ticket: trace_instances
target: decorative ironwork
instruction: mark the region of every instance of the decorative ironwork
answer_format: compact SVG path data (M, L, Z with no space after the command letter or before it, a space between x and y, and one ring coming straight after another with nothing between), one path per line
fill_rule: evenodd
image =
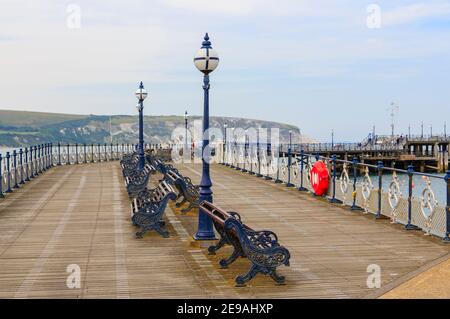
M388 193L388 201L391 208L391 219L392 223L397 223L398 209L402 195L401 190L399 179L396 172L394 171L393 173L392 180L389 186Z
M368 167L365 167L365 173L361 184L361 188L362 194L364 201L364 209L365 213L369 212L370 203L370 199L372 194L372 190L374 189L371 177L370 176L370 172Z
M427 236L431 233L433 217L439 204L431 187L431 181L427 176L423 176L426 186L423 190L420 202L420 208L423 215L425 219L425 229Z
M343 166L343 170L339 179L340 188L342 192L343 196L343 204L344 206L347 199L348 190L350 185L350 180L348 172L348 167L347 163L344 163Z

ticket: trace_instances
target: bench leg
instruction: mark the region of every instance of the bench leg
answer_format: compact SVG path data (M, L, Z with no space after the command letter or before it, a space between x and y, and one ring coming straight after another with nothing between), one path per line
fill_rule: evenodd
M270 277L278 284L280 285L284 285L285 283L285 277L277 274L276 271L276 269L274 269L269 272Z
M219 265L220 265L222 269L226 269L231 264L238 258L243 255L243 253L241 249L237 249L236 246L231 256L228 258L220 260Z
M260 271L258 267L259 266L257 266L253 264L250 269L248 273L244 275L240 275L236 277L235 281L236 283L236 287L244 287L248 281L252 280Z
M154 225L153 228L156 232L160 234L163 238L168 238L169 236L169 232L167 230L163 230L161 227L160 223L158 221L158 224Z
M174 205L178 208L184 205L187 201L184 197L183 200L180 202L178 202Z
M208 249L209 255L215 255L217 251L221 248L226 244L227 244L227 240L223 237L221 237L221 238L217 244L215 245L210 246Z

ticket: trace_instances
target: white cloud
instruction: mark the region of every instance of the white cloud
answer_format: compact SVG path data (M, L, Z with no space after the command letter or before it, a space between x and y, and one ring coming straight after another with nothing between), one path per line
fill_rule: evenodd
M397 25L409 23L424 19L437 17L446 16L450 15L450 3L446 2L420 3L413 4L406 6L400 7L386 12L382 11L382 25L385 26Z

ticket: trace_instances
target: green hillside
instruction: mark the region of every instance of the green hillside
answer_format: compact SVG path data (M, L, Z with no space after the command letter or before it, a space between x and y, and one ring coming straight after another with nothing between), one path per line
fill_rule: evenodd
M122 115L108 116L63 114L19 111L0 110L0 146L10 146L15 147L50 142L89 144L94 143L135 143L137 139L138 125L138 120L137 116ZM144 120L144 132L146 143L164 143L170 141L171 135L175 128L184 126L184 116L146 116ZM299 132L298 128L291 125L266 121L237 118L211 117L210 121L211 127L223 128L225 122L231 127L240 127L244 129L251 127L280 128L281 139L286 141L289 130ZM191 125L196 121L201 123L201 116L190 116L188 121Z

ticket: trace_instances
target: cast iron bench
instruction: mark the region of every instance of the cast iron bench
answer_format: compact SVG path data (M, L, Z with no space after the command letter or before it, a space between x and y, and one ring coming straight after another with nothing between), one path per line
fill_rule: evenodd
M150 178L150 175L155 173L157 171L150 164L146 164L143 170L139 170L137 169L131 172L125 176L125 182L128 194L132 197L135 197L137 193L145 189L147 185Z
M167 230L161 229L164 224L162 218L169 200L175 200L176 195L172 187L163 180L155 189L147 190L147 197L138 197L133 199L132 204L132 222L134 226L140 227L140 230L136 234L136 238L141 238L150 230L154 230L165 238L169 237L169 234Z
M177 199L176 207L182 207L186 202L190 203L188 207L181 210L182 213L186 213L190 211L195 208L199 208L199 186L194 185L189 177L185 177L175 168L171 167L166 169L164 176L164 180L173 185L174 185L178 192ZM181 197L182 201L178 201Z
M220 236L219 242L214 246L209 247L209 253L214 254L225 245L232 245L234 250L231 256L226 259L222 259L219 264L222 268L226 268L238 258L242 256L250 260L252 265L247 274L237 276L235 280L237 286L241 287L254 278L259 273L270 276L276 283L281 285L285 283L285 277L278 275L276 272L277 267L284 265L289 266L290 255L289 251L278 243L278 239L275 233L266 230L260 231L255 231L243 223L239 214L235 212L227 212L211 203L204 201L200 204L200 208L203 212L211 217L215 228Z

